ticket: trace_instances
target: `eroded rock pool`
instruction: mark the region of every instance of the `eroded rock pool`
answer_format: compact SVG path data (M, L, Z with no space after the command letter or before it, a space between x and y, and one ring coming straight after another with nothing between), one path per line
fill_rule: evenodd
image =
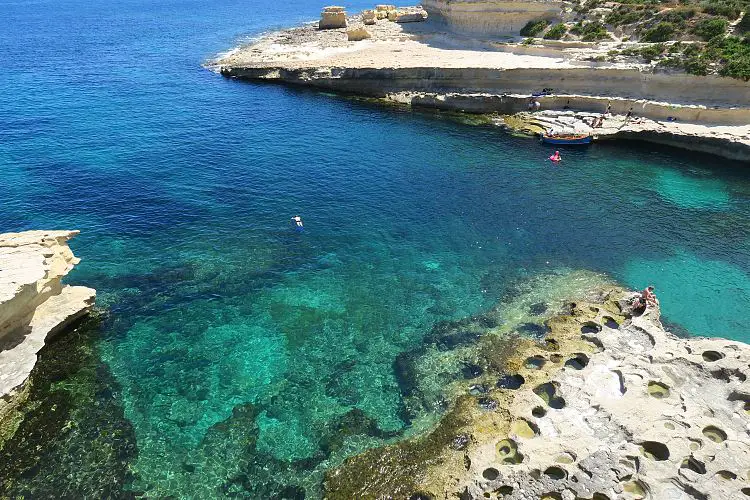
M15 496L146 496L288 498L319 496L322 472L358 451L428 428L443 409L438 401L417 416L404 411L404 392L409 383L395 361L456 321L507 303L508 320L535 333L533 318L554 302L608 279L636 288L654 283L670 328L679 333L750 340L750 171L748 165L644 144L593 145L589 148L562 150L563 163L551 166L548 147L444 115L382 107L313 91L228 81L199 67L207 57L237 42L237 37L316 17L319 5L298 1L268 8L239 1L164 3L128 0L105 6L76 0L61 3L44 0L3 5L9 28L2 33L0 92L0 227L4 232L36 228L75 228L83 231L71 246L83 260L69 280L97 288L103 316L50 346L44 354L22 424L0 451L0 494ZM441 365L421 370L439 392ZM307 224L304 234L293 231L288 219L299 213Z

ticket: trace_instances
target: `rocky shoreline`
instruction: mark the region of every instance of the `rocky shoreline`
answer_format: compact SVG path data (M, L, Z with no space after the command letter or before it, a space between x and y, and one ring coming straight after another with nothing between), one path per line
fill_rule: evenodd
M628 62L596 62L597 57L608 50L606 44L550 43L543 46L529 46L513 40L501 41L449 32L444 25L429 17L426 22L402 24L384 19L362 27L360 16L352 16L347 23L367 32L367 36L350 42L346 28L319 30L314 23L270 34L208 64L226 77L257 81L267 81L309 86L435 108L472 113L498 113L509 115L526 111L530 94L553 89L538 98L543 110L567 110L602 113L613 103L612 113L624 115L632 106L637 116L654 122L659 126L631 127L614 134L598 134L611 138L643 140L713 154L740 161L750 160L750 83L737 79L658 71L651 67Z
M563 311L545 321L546 336L537 341L527 338L513 338L513 354L506 359L487 357L477 360L478 368L464 382L463 394L457 398L435 429L427 435L353 457L326 476L326 498L497 499L593 499L742 498L750 495L750 387L747 382L750 346L721 339L679 338L664 330L659 320L659 307L649 307L645 313L635 316L629 304L633 294L618 288L608 288L585 301L565 304ZM507 353L511 338L495 339L489 352L497 354L502 345ZM491 332L479 342L489 342L494 338Z
M71 326L76 321L90 312L94 304L96 292L90 287L63 285L62 280L79 262L66 243L79 231L27 231L20 233L10 233L0 234L0 320L0 423L4 424L11 420L9 415L22 400L27 388L26 383L37 361L37 355L47 341ZM6 433L1 430L5 427L0 424L0 443Z

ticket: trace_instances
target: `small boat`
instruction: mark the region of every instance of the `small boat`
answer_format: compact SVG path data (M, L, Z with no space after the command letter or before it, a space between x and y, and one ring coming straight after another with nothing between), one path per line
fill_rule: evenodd
M579 145L590 144L592 141L592 136L587 134L574 135L570 134L562 134L550 135L544 134L541 139L543 143L559 145Z

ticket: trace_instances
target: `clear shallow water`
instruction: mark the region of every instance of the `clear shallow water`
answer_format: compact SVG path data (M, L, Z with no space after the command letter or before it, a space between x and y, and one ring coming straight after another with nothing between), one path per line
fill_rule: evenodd
M137 456L127 458L131 474L118 488L155 495L270 497L289 485L303 485L314 495L320 471L349 454L402 432L401 397L392 364L397 354L416 347L437 321L466 317L493 306L512 283L555 269L584 269L603 272L633 288L655 283L668 320L678 331L748 340L750 319L750 172L744 164L644 145L595 145L587 149L565 151L559 169L544 161L550 151L535 142L506 136L493 129L467 126L440 115L387 109L314 91L228 81L199 67L206 58L264 30L317 17L318 3L178 2L119 1L100 6L77 0L60 2L0 1L5 27L0 33L0 227L3 231L69 227L83 230L71 246L83 260L70 280L95 287L109 314L93 347L117 388L114 399L137 444ZM354 432L335 448L330 443L353 408L367 417L369 432ZM36 489L59 480L51 454L45 466L23 478ZM290 230L287 219L297 212L303 215L308 230L301 235ZM88 477L75 491L87 491Z

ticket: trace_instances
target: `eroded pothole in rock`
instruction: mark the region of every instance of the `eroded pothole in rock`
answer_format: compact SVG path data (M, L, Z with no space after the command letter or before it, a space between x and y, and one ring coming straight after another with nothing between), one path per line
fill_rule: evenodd
M587 366L589 362L589 358L586 354L580 353L575 353L574 357L571 358L566 361L565 366L577 370L581 370Z
M539 406L532 408L532 416L536 418L543 418L547 413L546 409L540 406Z
M644 456L653 460L658 461L664 461L669 459L670 453L668 447L664 444L660 442L654 441L646 441L641 444L641 450Z
M498 496L499 497L504 496L508 496L512 495L514 490L512 486L507 485L503 485L494 491Z
M649 381L647 387L648 394L657 399L661 399L666 398L670 395L670 391L669 386L661 382L655 381Z
M701 475L706 474L706 467L704 463L697 459L691 456L684 459L681 465L681 468L688 469Z
M717 476L721 479L723 480L730 481L737 479L737 474L736 474L731 471L725 470L721 470L717 472Z
M702 444L701 440L689 439L690 443L689 448L692 451L697 451L701 449L702 448Z
M604 325L611 329L619 329L619 323L613 318L609 316L604 316L603 319Z
M524 366L528 369L536 370L540 370L546 363L546 359L539 355L535 355L527 358L525 362L524 361Z
M536 425L524 419L519 419L512 422L510 429L511 434L515 435L522 438L530 439L538 435L539 430Z
M576 458L576 457L573 453L567 452L563 452L563 453L559 455L555 458L555 462L563 464L571 464L575 462Z
M519 452L517 443L512 439L505 439L497 443L496 448L497 454L499 459L502 463L510 465L515 464L520 464L523 460L523 455Z
M536 387L533 391L536 394L552 409L561 409L565 407L565 401L563 397L557 395L560 386L555 382L546 382Z
M486 479L490 481L493 481L499 477L499 471L496 469L491 467L486 469L482 472L482 476Z
M557 492L547 492L549 493L544 493L540 498L540 500L563 500L563 498L561 494Z
M639 480L635 480L623 484L623 490L631 495L635 499L645 499L647 496L647 489L644 483Z
M580 330L582 334L597 334L601 332L602 328L598 323L592 321L588 321L583 324Z
M496 384L498 388L514 390L518 389L526 382L523 376L519 374L506 374L499 378Z
M550 466L544 470L544 474L554 480L561 480L566 479L568 474L563 468L555 466Z
M702 433L710 440L716 443L721 443L727 439L727 434L721 429L715 426L708 426L703 429Z
M710 350L702 352L702 358L707 362L715 362L721 360L726 356L722 353L717 351Z

